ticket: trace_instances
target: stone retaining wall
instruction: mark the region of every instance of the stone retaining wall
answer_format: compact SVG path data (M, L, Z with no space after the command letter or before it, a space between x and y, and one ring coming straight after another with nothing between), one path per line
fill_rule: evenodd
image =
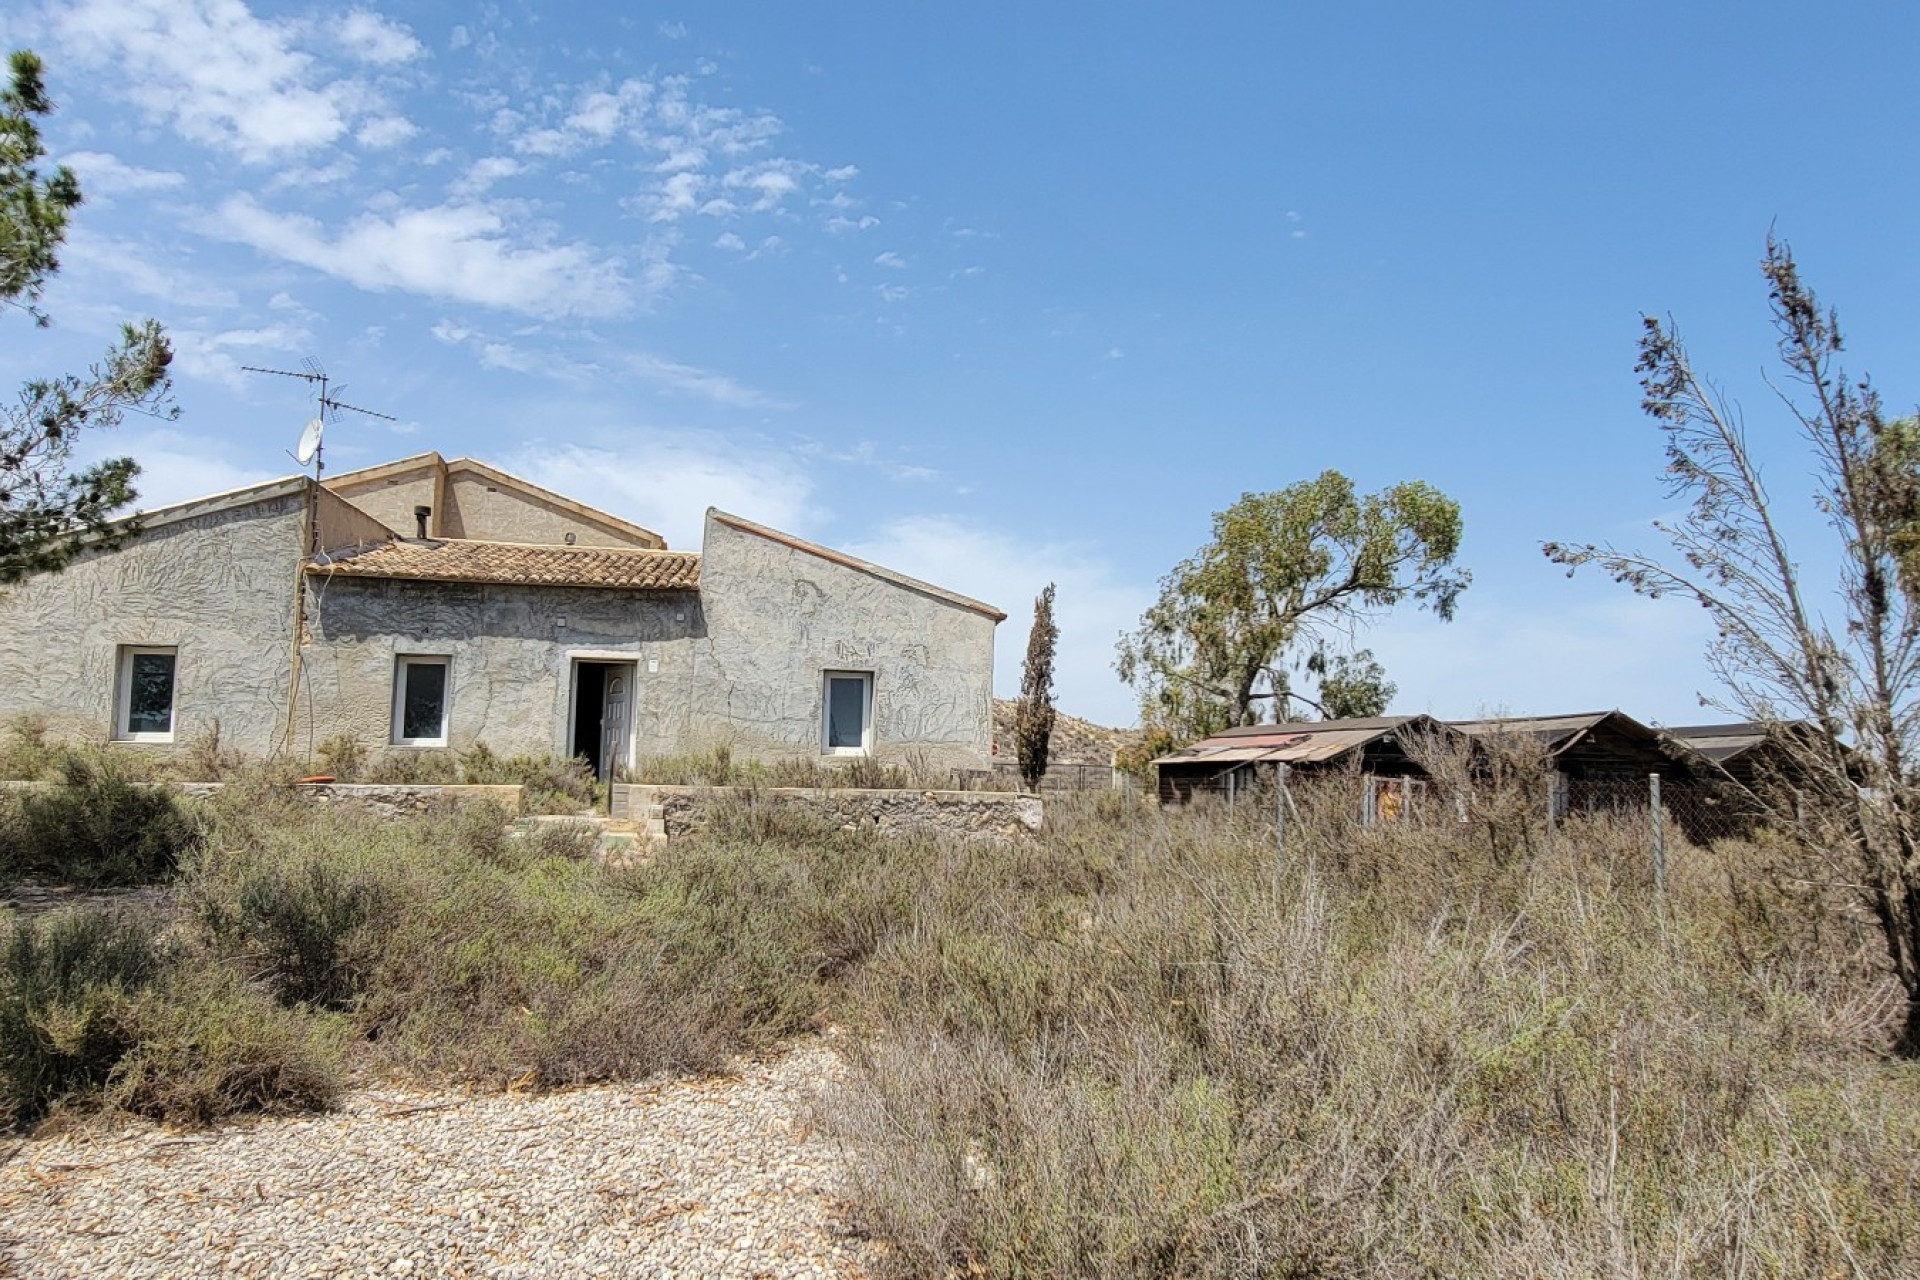
M750 791L759 803L799 807L847 826L872 826L884 833L941 834L969 840L1015 840L1040 830L1044 806L1039 796L999 792L769 788ZM746 789L632 785L626 798L631 812L638 812L646 805L658 803L668 838L675 839L705 827L707 808L720 799L740 793Z

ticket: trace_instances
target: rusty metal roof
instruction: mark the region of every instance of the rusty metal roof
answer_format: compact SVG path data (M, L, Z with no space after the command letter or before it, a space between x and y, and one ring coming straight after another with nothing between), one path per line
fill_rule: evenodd
M1633 728L1651 732L1637 722L1616 711L1598 711L1594 712L1539 716L1498 717L1448 722L1451 726L1471 735L1502 733L1537 736L1550 743L1555 743L1596 725L1613 716L1618 716Z
M309 574L414 580L589 588L636 591L692 591L698 589L700 556L691 552L602 547L530 545L443 539L394 541L363 549L332 552L309 561Z
M1157 759L1154 764L1238 764L1259 762L1298 764L1327 762L1410 725L1442 729L1440 723L1423 714L1348 720L1234 727Z

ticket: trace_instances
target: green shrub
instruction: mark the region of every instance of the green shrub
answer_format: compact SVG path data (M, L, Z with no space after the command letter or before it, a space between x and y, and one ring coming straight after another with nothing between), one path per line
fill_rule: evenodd
M730 745L720 744L700 752L644 757L622 768L623 780L644 784L700 786L731 786L752 780L752 772L747 766L734 763Z
M518 785L523 788L522 811L529 814L575 814L594 809L604 796L585 758L517 756L501 758L484 743L479 743L459 756L460 781L473 785Z
M201 895L201 918L218 946L227 953L244 959L251 971L267 982L283 1004L333 1009L347 1008L361 989L373 961L370 954L377 941L369 934L381 908L379 888L369 879L318 858L264 865L243 876L231 897Z
M5 940L4 969L0 971L0 1107L13 1122L30 1121L67 1096L97 1091L136 1040L126 1017L129 999L158 977L166 960L150 929L137 921L96 911L62 912L42 922L24 918L13 923Z
M200 825L178 797L163 787L133 782L113 756L68 753L60 763L60 781L25 794L0 828L0 873L21 877L54 879L87 887L148 883L170 876L201 835Z
M361 771L360 782L383 785L450 785L458 783L460 776L458 759L454 752L443 750L421 750L402 748L387 751L376 758Z
M114 1068L104 1096L110 1106L177 1125L204 1125L245 1112L285 1113L330 1107L343 1086L349 1027L342 1017L287 1008L222 965L177 966L165 981L143 990L125 1010L124 1021L135 1043Z
M366 766L369 751L353 734L343 732L332 736L321 742L314 751L319 774L334 776L340 782L358 782Z
M60 749L49 745L46 739L50 726L46 716L32 713L22 713L8 718L5 741L0 741L0 780L37 781L50 779L54 774L56 763L62 753Z

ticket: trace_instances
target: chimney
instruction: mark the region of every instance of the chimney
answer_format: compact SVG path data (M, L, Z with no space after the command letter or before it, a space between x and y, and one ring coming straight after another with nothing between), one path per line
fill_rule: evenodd
M432 507L424 505L414 506L414 512L417 528L417 537L421 540L425 540L429 537L428 528L428 520L432 513Z

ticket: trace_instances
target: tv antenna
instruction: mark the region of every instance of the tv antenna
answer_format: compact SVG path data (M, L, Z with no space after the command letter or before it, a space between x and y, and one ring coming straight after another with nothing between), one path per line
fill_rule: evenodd
M398 421L396 417L343 402L331 386L329 376L319 362L309 357L303 359L304 371L294 371L248 366L241 366L246 371L305 380L316 388L318 412L304 427L292 455L301 468L313 463L315 480L324 473L323 438L328 423L335 420L343 410L391 422Z

